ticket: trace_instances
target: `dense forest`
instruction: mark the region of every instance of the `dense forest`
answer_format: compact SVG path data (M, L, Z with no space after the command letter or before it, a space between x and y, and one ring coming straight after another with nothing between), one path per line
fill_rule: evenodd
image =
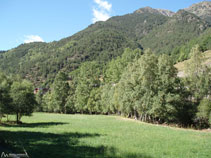
M36 95L40 105L41 105L39 111L51 112L68 113L104 114L120 114L129 117L138 119L149 122L170 123L177 123L181 125L188 125L193 124L199 127L208 127L211 111L211 105L208 98L210 94L211 84L210 68L202 65L202 64L198 62L203 62L202 56L203 54L197 44L191 51L191 58L187 68L188 77L184 78L178 78L176 69L172 58L165 54L158 56L148 50L143 53L141 50L135 49L137 50L126 49L122 55L122 56L115 59L110 62L103 68L101 63L95 62L86 62L79 67L76 71L71 72L69 76L63 72L58 73L54 82L48 92L44 94L41 91ZM197 75L195 74L197 70Z
M193 8L184 10L180 10L176 13L158 10L147 7L139 9L133 13L122 16L113 17L105 22L98 22L89 26L88 28L70 37L49 43L39 42L23 44L13 49L0 52L0 69L2 72L0 75L0 116L11 114L16 114L18 123L22 115L29 115L34 111L63 113L72 114L76 113L97 114L115 114L137 119L145 122L158 123L178 124L182 126L189 126L193 125L197 128L206 128L211 126L211 103L210 99L211 87L211 70L209 65L202 64L204 59L203 56L204 52L211 49L211 31L209 18L196 12L202 3L200 3ZM179 78L174 63L190 59L186 67L186 77ZM32 89L35 89L34 95ZM18 73L19 77L15 76Z

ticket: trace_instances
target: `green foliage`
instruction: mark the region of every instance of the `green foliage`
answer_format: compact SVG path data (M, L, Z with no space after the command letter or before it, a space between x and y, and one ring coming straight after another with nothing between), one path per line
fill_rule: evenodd
M117 106L113 103L115 103L114 101L116 94L115 96L116 87L115 89L116 84L105 84L105 86L104 84L102 88L101 99L101 103L103 110L102 108L102 113L105 114L113 114L117 112L118 108L115 107Z
M190 92L190 97L192 101L194 106L193 109L196 109L196 112L193 114L196 115L195 123L198 128L205 128L209 126L208 123L210 110L209 112L208 108L209 100L208 100L204 98L209 98L211 93L210 88L211 90L211 79L210 75L211 75L211 68L202 63L204 63L204 59L203 54L200 50L200 49L199 45L195 45L197 46L193 47L190 54L191 56L190 60L186 63L185 67L186 73L187 74L184 80L188 91ZM207 113L206 115L204 114Z
M205 128L209 127L210 124L211 126L210 122L211 108L211 101L208 99L202 99L200 102L200 103L198 107L198 112L196 114L196 121L199 121L197 122L199 127L201 128Z
M146 121L158 120L161 122L167 121L165 122L177 121L177 109L182 99L181 90L182 92L180 81L177 77L177 72L173 64L173 62L168 56L164 55L160 56L159 58L150 52L147 52L138 60L127 68L120 81L118 86L119 88L119 102L121 111L127 115L131 116L140 117L141 120Z
M209 28L209 25L204 21L195 15L187 12L183 10L180 10L170 19L164 24L153 30L140 41L141 45L145 48L149 48L153 50L154 52L159 53L165 53L169 54L173 51L172 50L177 48L185 44L189 41L195 38L196 38L208 28Z
M110 18L107 22L103 23L98 23L99 26L104 27L109 27L114 29L119 30L125 34L129 37L136 40L139 39L143 38L145 36L151 31L161 25L168 21L169 17L162 15L158 13L154 13L146 11L141 12L143 13L138 13L137 11L131 14L127 14L123 16L118 16Z
M42 105L41 103L42 107L42 110L45 112L59 112L59 110L57 106L56 106L52 100L51 94L50 91L48 92L45 94L44 94L42 98L43 98L42 101Z
M36 99L38 106L37 105L36 111L43 111L43 105L42 107L43 101L43 92L39 90L35 97L36 97Z
M80 72L80 69L77 69L73 71L69 74L69 87L70 85L69 91L69 95L67 99L66 106L65 104L67 111L67 113L73 113L77 112L75 104L76 100L76 96L75 92L77 87L78 81L80 80L79 76Z
M122 54L125 48L140 48L139 44L133 40L129 39L126 35L114 29L106 28L98 28L94 30L91 26L82 32L77 34L72 37L56 42L49 43L47 44L43 43L23 44L18 47L8 51L2 54L0 58L0 69L4 70L7 73L19 74L23 77L28 79L34 82L37 86L44 85L50 85L53 81L57 73L61 70L61 71L70 72L80 67L80 64L87 61L97 61L106 62Z
M208 121L211 111L211 101L208 99L203 99L200 103L198 107L198 110L197 117L201 117L207 119Z
M12 112L11 101L12 101L10 97L10 90L11 82L6 75L1 72L0 73L0 119L3 115L4 114L10 114Z
M33 92L33 85L29 82L25 80L22 80L18 77L14 78L8 77L4 74L1 71L0 73L0 117L1 119L4 114L15 114L17 118L17 123L19 123L21 118L21 117L25 115L30 116L36 107L37 104L34 93Z
M68 78L67 74L63 72L59 72L56 77L50 91L44 95L43 100L44 111L57 112L63 113L67 113L68 107L67 108L68 97L70 89L69 83L68 82Z
M102 111L103 114L110 113L114 113L114 110L112 106L112 102L111 100L113 95L112 91L113 93L112 85L108 84L102 86L101 100L101 104L103 108Z
M128 117L134 117L143 121L165 123L176 123L184 125L188 125L192 124L197 111L197 103L189 98L196 98L194 99L199 100L210 95L210 79L208 71L208 68L202 70L201 60L199 48L198 46L192 49L192 57L188 66L189 75L183 84L183 80L177 77L177 71L174 65L174 61L170 56L164 55L157 56L149 50L146 50L143 56L141 50L136 50L126 49L123 54L110 62L106 66L102 63L96 62L84 62L77 70L73 71L69 74L69 82L68 80L69 89L65 90L61 89L64 87L58 80L66 80L61 75L57 75L51 90L43 98L45 105L45 110L51 112L61 112L62 107L66 107L66 113L78 113L76 112L95 114L121 114ZM55 97L56 86L58 89L58 98ZM60 101L65 94L65 102ZM199 71L196 76L195 71ZM203 79L201 76L203 73Z
M52 91L52 98L54 102L54 104L58 105L60 110L60 112L65 113L66 113L66 109L65 104L66 104L68 95L69 89L70 88L68 82L67 83L68 77L64 72L59 72L57 75L53 84Z
M172 53L171 53L176 62L181 61L183 61L190 58L190 54L191 50L194 46L198 44L199 45L199 49L203 52L207 50L210 50L211 48L211 28L209 28L203 32L200 36L191 40L191 41L184 45L180 47L175 47L177 48L173 49Z
M82 113L87 111L92 112L91 108L89 108L87 107L89 98L91 93L95 88L100 87L100 81L101 71L100 67L101 67L100 63L94 62L87 62L83 64L82 65L80 68L80 72L79 77L80 79L77 85L75 93L76 95L76 100L75 104L77 111ZM90 104L89 105L90 107Z
M11 90L10 95L11 95L13 108L12 113L17 115L17 123L20 121L21 117L25 115L30 116L33 112L37 104L33 91L33 87L31 83L25 80L21 81L14 81L11 86Z
M90 95L87 103L87 107L88 111L92 114L93 113L100 113L102 112L101 101L101 88L93 88L90 93Z
M128 66L124 69L119 70L122 74L120 78L119 82L108 83L105 85L103 87L101 98L101 103L104 108L104 112L109 113L120 113L123 115L130 117L135 117L140 119L143 121L147 121L172 122L176 122L184 124L190 123L193 117L192 104L188 101L189 93L187 93L181 81L177 76L177 71L174 66L174 62L169 56L163 55L159 57L156 56L148 50L140 59L137 59L133 62L128 62ZM114 62L119 62L121 58L111 61L112 64L117 64ZM183 117L184 114L187 117Z
M105 73L106 74L105 79L107 83L118 83L121 77L122 73L127 65L129 64L127 63L133 62L134 59L138 59L142 54L142 51L139 49L134 50L134 51L128 48L127 47L121 57L116 58L118 59L113 59L110 63L109 62Z
M204 57L203 59L203 54L200 50L199 45L196 45L191 51L191 57L189 61L188 61L185 70L186 68L186 72L187 76L185 79L186 84L190 92L192 92L194 99L198 104L199 102L199 101L205 97L209 96L211 93L211 79L210 75L211 69L205 65L203 63Z

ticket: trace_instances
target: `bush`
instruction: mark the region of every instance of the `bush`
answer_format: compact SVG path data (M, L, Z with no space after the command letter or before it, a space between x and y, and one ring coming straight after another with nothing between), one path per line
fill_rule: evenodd
M202 100L201 100L199 105L198 107L198 111L196 115L195 123L196 123L198 128L208 128L211 124L211 101L208 99L204 99Z

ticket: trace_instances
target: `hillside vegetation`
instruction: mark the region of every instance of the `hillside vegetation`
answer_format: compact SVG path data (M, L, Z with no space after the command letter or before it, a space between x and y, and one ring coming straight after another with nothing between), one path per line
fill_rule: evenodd
M141 38L140 42L144 48L150 48L157 53L164 53L171 54L172 50L176 47L178 47L197 37L207 29L209 25L204 21L195 15L190 13L183 10L180 10L170 19L164 24L161 26L155 29L142 39Z
M84 37L77 40L72 39L70 40L64 40L57 42L53 42L48 44L42 43L36 43L24 44L14 49L8 51L2 54L0 58L0 66L3 71L9 73L22 75L21 76L32 81L36 84L39 85L45 82L47 83L52 81L59 70L63 70L69 72L79 67L80 63L86 61L90 61L95 60L105 62L120 55L124 50L124 48L140 48L139 44L129 39L124 35L114 30L110 29L99 29Z
M70 72L77 69L83 63L89 61L96 61L105 65L110 61L122 55L125 48L137 49L135 48L144 49L151 48L152 52L159 53L173 54L178 62L187 59L188 54L193 45L184 53L182 47L199 36L203 36L211 35L207 31L210 27L209 23L206 20L210 15L205 13L209 12L210 2L204 2L195 5L189 9L181 10L176 13L167 10L155 9L149 7L141 8L129 14L113 17L105 22L98 22L92 25L70 37L49 43L37 43L24 44L0 54L0 69L7 73L20 75L24 78L31 80L36 86L49 86L53 81L57 73L60 71Z
M185 61L177 63L178 64L175 64L176 69L177 67L178 72L178 76L181 77L185 77L185 65L191 60L185 60ZM211 50L209 50L203 53L203 60L204 60L203 64L209 66L211 66Z

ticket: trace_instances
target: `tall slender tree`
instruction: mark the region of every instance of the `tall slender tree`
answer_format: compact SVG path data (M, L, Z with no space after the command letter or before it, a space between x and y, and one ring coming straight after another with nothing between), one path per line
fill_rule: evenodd
M68 83L68 78L67 74L66 74L63 72L59 72L56 77L52 87L52 94L51 92L52 98L53 100L55 105L58 106L59 111L62 113L66 113L67 111L66 105L68 96L69 94L70 87Z

